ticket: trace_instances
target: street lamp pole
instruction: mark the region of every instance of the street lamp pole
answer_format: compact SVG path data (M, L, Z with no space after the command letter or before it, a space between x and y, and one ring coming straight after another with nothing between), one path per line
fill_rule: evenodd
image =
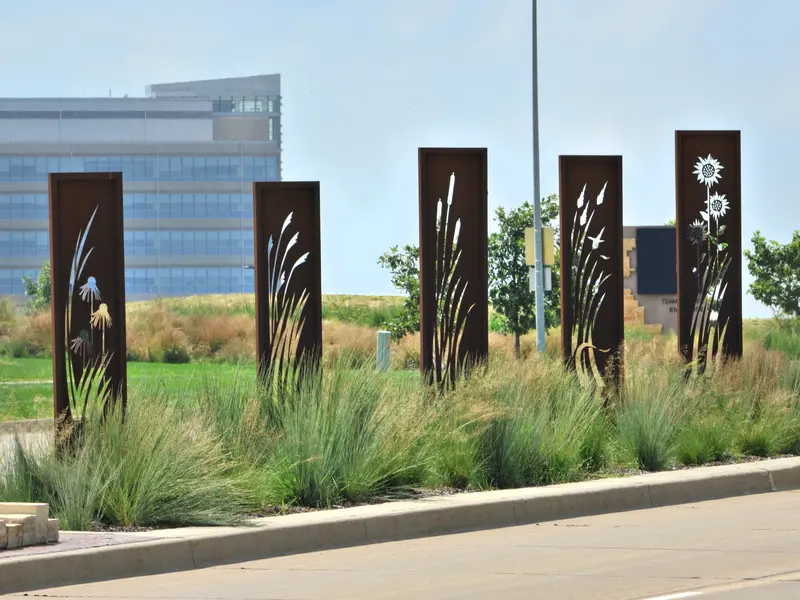
M539 352L544 352L546 335L544 301L545 299L543 257L542 228L539 166L539 127L538 94L538 55L537 48L538 44L537 25L537 0L532 0L532 100L533 141L534 231L535 257L535 284L536 326L537 348Z

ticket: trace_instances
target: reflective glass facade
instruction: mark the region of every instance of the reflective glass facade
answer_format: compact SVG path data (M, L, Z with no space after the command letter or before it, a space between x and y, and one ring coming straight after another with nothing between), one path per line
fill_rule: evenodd
M0 182L46 182L50 172L122 172L124 181L269 181L278 179L278 156L137 156L115 157L110 156L94 157L16 157L0 156Z
M254 253L254 237L252 228L222 231L214 230L191 231L149 230L126 231L124 235L125 256L244 256L249 259ZM0 256L9 257L36 257L46 260L49 256L49 236L47 231L8 231L0 230Z
M222 194L188 193L182 194L124 193L124 219L208 219L253 218L252 194ZM48 220L48 194L16 194L0 193L0 220Z
M49 236L48 231L34 231L0 230L0 257L37 257L42 258L42 262L49 257Z
M7 296L20 295L24 294L24 288L22 282L23 275L33 278L37 277L38 269L16 269L0 268L0 296Z
M126 282L126 295L153 295L157 292L164 296L206 294L241 293L242 289L253 291L254 287L254 270L236 267L212 268L126 268L125 272Z
M251 265L254 252L254 236L252 227L244 230L176 231L163 230L135 231L125 231L125 256L244 256Z

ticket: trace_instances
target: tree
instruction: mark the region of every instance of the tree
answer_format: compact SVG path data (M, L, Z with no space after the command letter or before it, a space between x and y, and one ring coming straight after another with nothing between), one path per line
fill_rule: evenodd
M497 208L495 217L500 231L489 235L489 297L494 310L503 315L506 332L514 335L516 356L520 356L520 337L535 327L535 294L529 290L529 267L525 261L524 229L534 224L534 206L526 202L517 208L507 211L501 207ZM560 319L560 297L558 291L560 286L558 262L552 266L552 291L545 295L545 328L559 324ZM556 249L558 246L558 225L559 207L558 196L554 194L542 200L542 227L553 227Z
M754 280L749 287L749 293L757 300L770 307L783 317L800 317L800 231L794 232L790 243L783 245L775 241L767 241L757 230L751 239L753 251L746 250L744 254L748 260L748 269Z
M676 226L676 219L675 218L668 220L665 224L665 225L670 226Z
M380 256L378 264L390 271L393 286L406 295L402 312L387 323L386 327L391 333L393 339L398 341L408 333L413 333L420 330L420 296L419 273L419 247L415 245L405 245L401 251L398 246L391 247L389 251Z
M25 295L29 298L27 305L28 309L35 312L49 308L51 303L51 289L50 264L47 260L42 266L35 280L27 276L22 276L22 281Z

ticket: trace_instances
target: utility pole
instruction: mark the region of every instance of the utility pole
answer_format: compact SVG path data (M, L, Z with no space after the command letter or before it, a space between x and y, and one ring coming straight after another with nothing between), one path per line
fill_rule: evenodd
M543 257L541 205L539 167L538 76L538 55L537 48L538 44L537 27L537 0L532 0L532 97L533 145L534 244L536 249L535 256L535 289L537 350L542 353L545 351L546 335L544 301L545 299Z

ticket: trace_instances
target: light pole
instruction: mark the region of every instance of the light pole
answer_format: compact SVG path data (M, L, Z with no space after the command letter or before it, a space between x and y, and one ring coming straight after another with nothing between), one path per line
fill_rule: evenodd
M546 336L544 302L545 298L544 281L541 207L539 168L539 134L538 111L538 77L537 0L532 0L532 104L533 138L534 233L535 257L535 289L537 350L544 353Z

